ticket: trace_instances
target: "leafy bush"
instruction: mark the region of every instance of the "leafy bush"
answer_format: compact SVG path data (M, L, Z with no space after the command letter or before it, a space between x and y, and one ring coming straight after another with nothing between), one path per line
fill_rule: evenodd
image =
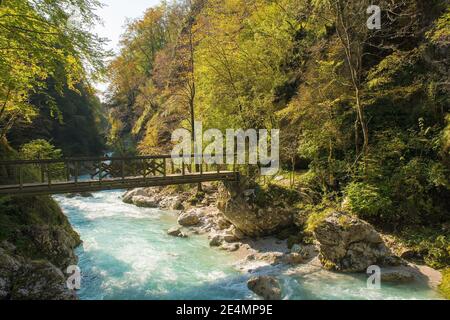
M444 296L445 298L450 300L450 268L446 268L448 269L443 270L442 274L443 276L442 282L440 286L439 287L440 291Z
M306 222L305 231L308 233L312 233L316 228L319 224L332 214L335 210L331 208L326 209L322 210L317 210L317 208L314 208L309 214Z
M56 149L52 144L45 140L41 139L37 139L25 144L21 146L19 153L21 158L30 160L43 159L60 159L62 156L62 152L60 149Z
M389 211L392 204L391 200L386 196L383 193L378 187L367 183L355 182L349 184L345 190L345 194L348 200L348 205L352 212L363 218L368 218L381 215L384 211L385 212Z
M423 258L423 261L429 266L433 268L440 269L450 266L450 232L443 232L441 228L437 228L435 229L427 227L423 227L421 228L405 229L401 234L402 239L400 240L403 242L415 252L419 257Z
M56 149L52 144L47 141L42 139L38 139L22 145L19 151L19 157L22 159L32 160L45 159L62 159L62 152L60 149ZM24 167L24 182L36 182L42 179L42 169L40 166L32 165L28 165ZM52 180L65 178L65 165L61 163L51 163L53 164L48 164L48 168L51 173ZM44 172L44 178L46 175Z

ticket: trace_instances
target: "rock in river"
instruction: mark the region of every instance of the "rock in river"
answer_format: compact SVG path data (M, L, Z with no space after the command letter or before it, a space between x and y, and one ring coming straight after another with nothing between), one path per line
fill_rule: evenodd
M185 238L188 236L182 232L181 228L174 227L174 228L169 229L167 232L168 235L175 237Z
M186 212L181 214L178 219L178 223L182 226L188 227L197 225L200 221L200 219L197 212L195 210L190 210Z
M155 199L153 197L143 196L134 196L132 199L132 203L138 207L145 208L158 208L159 204L159 202Z
M249 280L247 284L248 288L252 291L266 300L281 300L281 287L278 280L276 278L268 276L260 276L258 277L254 277Z

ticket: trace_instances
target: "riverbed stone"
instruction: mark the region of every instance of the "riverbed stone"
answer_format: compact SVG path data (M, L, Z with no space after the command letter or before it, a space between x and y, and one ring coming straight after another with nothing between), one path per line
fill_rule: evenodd
M284 255L282 258L282 262L293 265L301 264L305 262L305 259L303 255L299 253L291 253Z
M170 229L167 232L168 235L175 237L183 238L187 238L187 236L186 234L182 232L181 228L174 227Z
M392 283L396 284L399 283L409 283L414 281L415 277L413 273L409 271L402 269L395 269L383 268L381 271L381 282Z
M314 230L314 235L320 244L320 253L319 257L325 268L337 271L348 272L365 272L370 265L397 265L401 263L401 259L394 256L384 243L379 233L368 223L356 217L340 212L333 212L317 225Z
M224 243L220 248L223 250L231 252L235 252L235 251L239 250L240 246L240 244L238 243Z
M212 247L217 247L221 246L224 240L222 235L218 234L214 234L216 235L212 235L210 240L209 245Z
M178 223L183 226L188 227L194 226L200 223L200 218L198 214L195 210L191 210L181 214L178 219Z
M265 236L274 234L287 227L292 226L295 210L293 206L287 205L281 197L270 203L261 204L256 201L256 197L245 195L250 193L248 187L245 182L240 183L232 182L224 182L219 189L217 206L223 214L233 225L247 236L254 237Z
M132 203L138 207L145 208L158 208L159 206L159 201L153 197L143 196L134 196L132 199Z
M136 188L138 189L134 189L127 192L122 196L122 201L125 203L129 204L133 204L133 197L138 196L148 196L148 195L144 188Z
M259 277L254 277L249 280L247 284L248 288L259 296L266 300L281 300L282 296L281 293L281 287L279 282L276 278L269 276L257 276Z

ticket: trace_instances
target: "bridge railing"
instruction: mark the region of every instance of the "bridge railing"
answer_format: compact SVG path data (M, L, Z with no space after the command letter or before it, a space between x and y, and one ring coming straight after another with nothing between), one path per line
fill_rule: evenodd
M170 155L160 155L156 156L118 157L91 157L35 160L22 160L0 161L0 185L15 185L21 188L29 184L45 184L49 186L60 183L76 183L90 181L94 181L99 182L111 180L125 180L131 178L139 178L146 179L154 177L166 177L172 175L179 175L183 176L192 175L200 175L213 172L218 173L226 171L238 171L237 165L225 165L207 164L203 157L193 155L187 159L182 157L174 158Z

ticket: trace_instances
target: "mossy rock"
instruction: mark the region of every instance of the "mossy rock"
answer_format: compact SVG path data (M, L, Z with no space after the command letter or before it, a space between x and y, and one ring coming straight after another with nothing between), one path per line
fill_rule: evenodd
M72 250L81 244L80 237L72 228L67 218L63 213L56 202L50 197L46 196L38 197L0 197L0 241L7 241L15 246L18 254L30 259L46 259L50 261L58 267L64 267L71 263L76 262L76 257Z

